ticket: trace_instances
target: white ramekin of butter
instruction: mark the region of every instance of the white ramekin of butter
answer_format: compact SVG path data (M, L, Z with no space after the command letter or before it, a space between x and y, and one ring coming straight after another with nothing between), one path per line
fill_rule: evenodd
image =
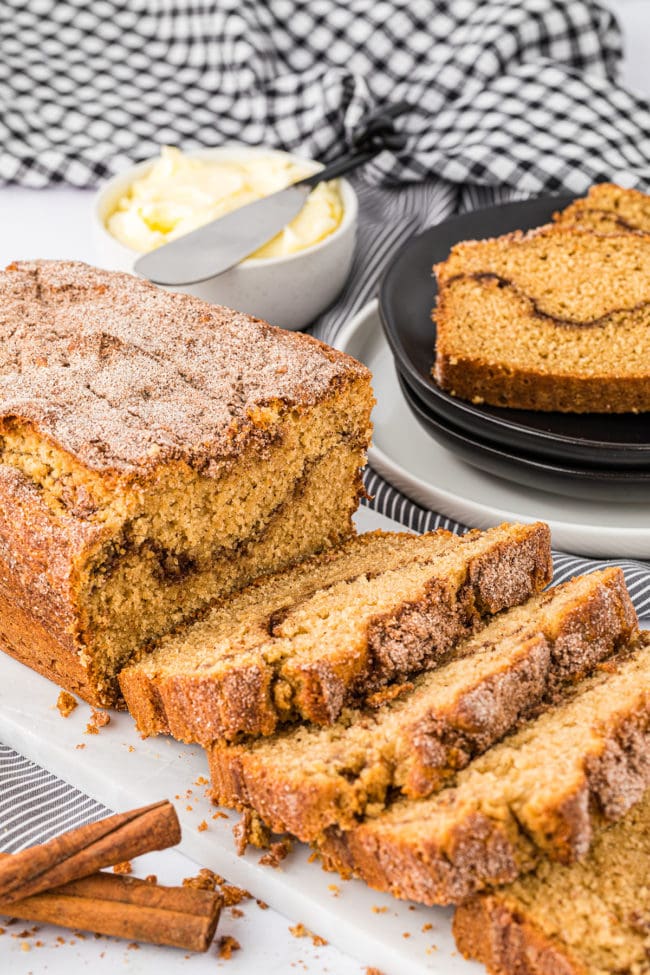
M94 220L97 261L105 267L132 272L135 261L147 252L245 204L276 191L321 168L319 163L263 147L232 146L185 153L166 147L157 158L146 161L111 179L100 191L95 202ZM339 294L348 276L354 253L358 205L356 195L348 180L342 179L316 185L297 217L280 234L234 268L208 280L175 289L252 314L289 329L306 328Z

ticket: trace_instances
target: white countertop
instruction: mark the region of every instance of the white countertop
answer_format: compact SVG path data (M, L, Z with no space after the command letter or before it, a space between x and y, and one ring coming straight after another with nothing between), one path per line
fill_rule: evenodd
M30 941L40 940L46 945L23 952L19 939L10 936L31 927L21 921L0 937L0 971L18 975L81 975L90 971L112 973L124 970L145 975L164 975L182 970L201 975L222 970L230 975L249 975L262 972L269 974L307 971L312 975L360 975L364 967L331 946L314 947L309 938L297 939L290 934L289 926L301 918L289 920L273 910L260 910L253 900L243 905L244 915L234 919L229 910L225 910L218 933L233 935L243 946L229 961L216 960L213 948L207 955L186 957L179 951L142 946L138 951L112 939L95 940L87 935L85 941L68 932L45 926ZM15 259L42 258L68 258L96 262L91 232L90 212L94 194L66 188L35 190L10 187L0 189L0 267ZM647 44L650 33L650 2L646 0L610 0L620 17L625 35L627 56L624 68L624 81L631 86L650 93ZM182 878L196 873L196 865L178 853L168 852L140 858L137 874L156 873L162 882L177 883ZM64 937L66 945L57 944L57 936ZM436 970L432 954L432 973Z

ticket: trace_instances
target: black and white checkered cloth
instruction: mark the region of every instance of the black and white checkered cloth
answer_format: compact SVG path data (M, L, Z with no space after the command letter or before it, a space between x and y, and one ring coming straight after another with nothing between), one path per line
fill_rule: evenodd
M0 5L0 180L38 187L58 182L88 187L128 164L155 154L162 143L212 147L228 141L273 145L325 160L346 145L364 113L381 102L405 98L414 108L403 124L410 143L399 159L386 152L368 169L367 178L374 183L441 178L459 184L506 186L530 193L563 188L580 192L593 182L614 177L635 184L649 179L650 117L647 102L615 84L622 44L612 13L591 0L93 0L1 0Z
M367 112L387 101L408 100L414 110L397 123L408 135L407 149L398 156L384 151L354 181L360 200L359 242L351 277L340 299L315 325L317 335L332 342L342 324L376 294L379 278L397 248L412 235L456 212L547 191L584 191L592 182L610 180L650 190L650 106L647 99L623 89L616 80L621 54L620 34L612 14L594 0L0 0L0 182L39 188L59 183L88 188L170 143L186 149L229 142L264 143L326 161L347 147ZM102 806L0 745L0 849L15 850L102 814ZM423 509L368 470L366 481L376 509L421 532L441 525L458 531L463 527ZM627 560L621 563L639 614L650 617L650 565ZM556 580L606 564L555 553Z

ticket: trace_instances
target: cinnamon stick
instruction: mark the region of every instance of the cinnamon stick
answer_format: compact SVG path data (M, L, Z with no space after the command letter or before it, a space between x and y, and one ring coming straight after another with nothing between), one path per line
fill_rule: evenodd
M105 873L96 874L24 899L10 901L0 898L0 913L25 920L52 923L63 927L86 930L96 933L199 952L206 951L212 942L220 915L221 899L217 893L188 887L161 887L135 878ZM6 858L1 858L0 865L4 866Z
M180 840L180 827L174 807L167 800L113 816L68 832L44 844L30 848L0 860L0 900L6 905L93 874L100 869L154 850L160 850L177 844Z

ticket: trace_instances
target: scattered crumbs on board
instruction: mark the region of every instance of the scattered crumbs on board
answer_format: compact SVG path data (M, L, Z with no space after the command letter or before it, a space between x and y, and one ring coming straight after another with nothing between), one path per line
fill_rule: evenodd
M219 938L218 943L218 958L226 960L230 960L234 951L240 950L241 947L238 941L230 935L224 935Z
M110 722L110 716L106 711L98 710L92 707L90 720L86 726L86 734L90 734L95 735L99 733L100 728L107 726Z
M56 706L59 712L63 718L68 718L78 705L78 702L73 695L63 689L59 694L57 699Z
M312 932L301 922L300 922L295 925L288 928L293 937L298 938L311 938L312 942L315 947L328 945L327 940Z
M280 864L287 856L292 848L291 840L285 839L283 840L271 843L268 852L262 855L258 861L260 865L267 866L274 868L278 868Z
M204 819L198 824L197 829L199 832L203 832L207 830L208 829L208 825L207 821Z

